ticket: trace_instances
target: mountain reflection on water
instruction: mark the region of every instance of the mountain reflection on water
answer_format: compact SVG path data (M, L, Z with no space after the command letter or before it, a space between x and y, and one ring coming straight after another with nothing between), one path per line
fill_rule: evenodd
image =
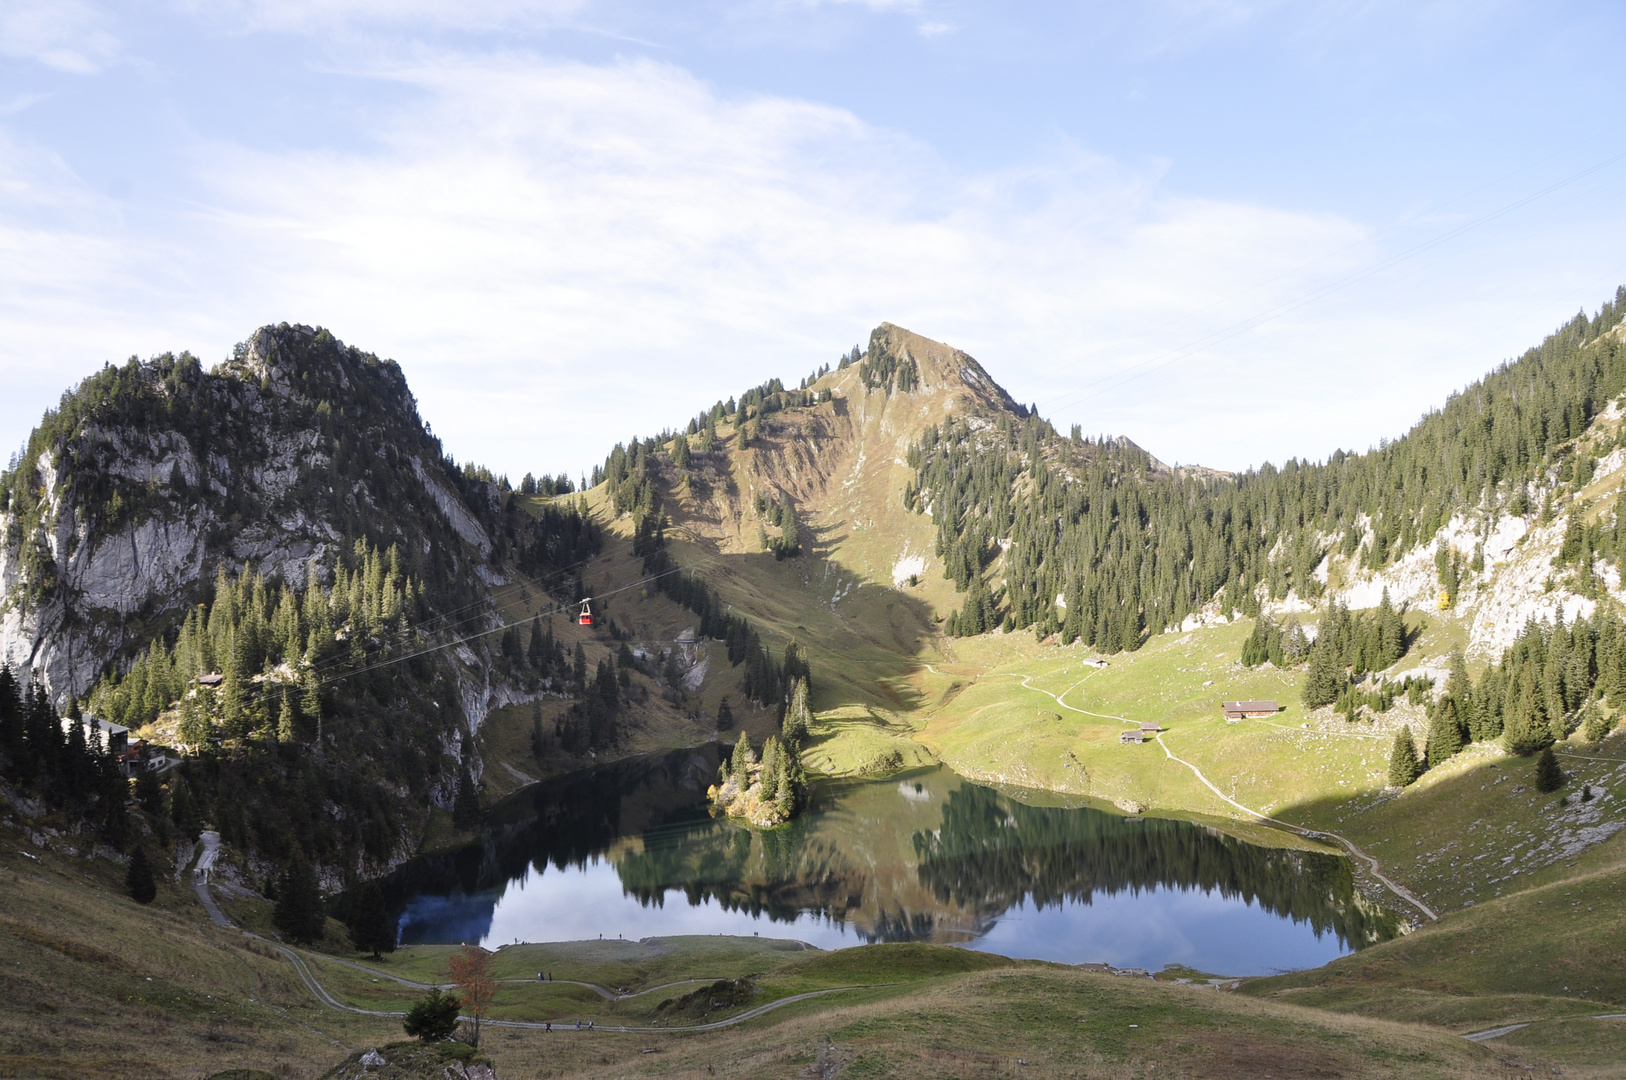
M402 942L549 940L622 935L632 938L690 933L769 933L832 948L872 941L960 942L1012 955L1150 967L1176 963L1235 975L1315 965L1396 933L1395 919L1360 898L1347 859L1319 852L1258 846L1187 820L1129 818L1083 806L1032 804L1048 795L995 790L938 768L880 781L823 785L809 814L767 833L708 816L704 790L715 778L720 751L716 746L622 762L532 786L496 807L482 841L446 854L414 860L392 876L385 891L399 911Z

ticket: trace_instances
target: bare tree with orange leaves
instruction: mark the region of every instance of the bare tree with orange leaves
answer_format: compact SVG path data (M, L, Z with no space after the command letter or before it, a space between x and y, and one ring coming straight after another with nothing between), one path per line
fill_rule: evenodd
M487 1012L495 991L495 980L492 973L493 955L477 947L466 946L450 957L451 978L461 994L464 1012L474 1020L473 1045L478 1047L481 1023Z

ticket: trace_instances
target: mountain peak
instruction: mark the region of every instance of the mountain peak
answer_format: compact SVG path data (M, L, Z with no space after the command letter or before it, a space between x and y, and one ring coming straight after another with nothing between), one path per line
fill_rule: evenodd
M883 322L872 332L864 363L870 369L887 371L912 361L917 371L920 389L926 392L966 390L980 405L1024 417L1028 410L1015 401L987 372L976 360L964 351L888 322Z

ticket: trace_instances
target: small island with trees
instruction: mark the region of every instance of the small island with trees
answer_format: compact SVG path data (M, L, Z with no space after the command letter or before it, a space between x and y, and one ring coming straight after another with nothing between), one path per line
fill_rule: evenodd
M760 756L752 749L748 735L742 732L729 758L719 767L719 781L707 791L713 814L742 819L759 828L775 828L797 815L807 805L807 782L800 758L800 746L806 736L810 719L808 682L805 676L797 679L788 698L780 736L770 735L764 742Z

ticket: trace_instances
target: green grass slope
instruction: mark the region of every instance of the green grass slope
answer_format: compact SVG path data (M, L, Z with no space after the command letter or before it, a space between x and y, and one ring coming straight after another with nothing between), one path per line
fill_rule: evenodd
M563 1031L487 1027L481 1049L502 1077L782 1077L1161 1076L1476 1077L1558 1067L1571 1076L1623 1076L1612 1028L1580 1011L1621 992L1619 981L1594 983L1584 1001L1552 991L1587 932L1608 932L1598 921L1582 925L1542 974L1504 994L1494 972L1517 956L1484 964L1480 984L1455 960L1459 943L1492 937L1560 900L1590 903L1597 921L1621 880L1610 869L1586 895L1563 889L1452 918L1449 925L1361 955L1364 974L1337 968L1325 987L1304 975L1262 982L1248 994L1138 979L921 944L866 946L828 954L786 941L710 937L514 946L498 952L497 1019L560 1021ZM40 851L31 859L9 845L0 852L0 878L9 901L0 929L0 964L8 973L8 1008L0 1011L0 1073L9 1077L197 1077L254 1068L284 1079L353 1073L357 1053L400 1042L399 1023L321 1006L274 949L208 923L194 895L166 878L157 903L143 908L122 897L117 863ZM450 949L417 947L373 963L359 956L306 956L317 977L341 1001L366 1007L402 1008L419 992L396 981L439 982ZM1395 972L1409 969L1483 1000L1543 1004L1522 1009L1436 1010L1426 1025L1378 1014L1339 989L1397 983ZM766 1003L845 986L861 988L801 999L741 1024L703 1032L577 1033L573 1020L662 1026L728 1017ZM1478 1045L1451 1033L1470 1019L1516 1015L1541 1022L1492 1045ZM1433 1001L1447 994L1439 985L1400 990ZM561 981L567 978L610 988L612 997ZM552 970L556 982L537 984L535 970Z

